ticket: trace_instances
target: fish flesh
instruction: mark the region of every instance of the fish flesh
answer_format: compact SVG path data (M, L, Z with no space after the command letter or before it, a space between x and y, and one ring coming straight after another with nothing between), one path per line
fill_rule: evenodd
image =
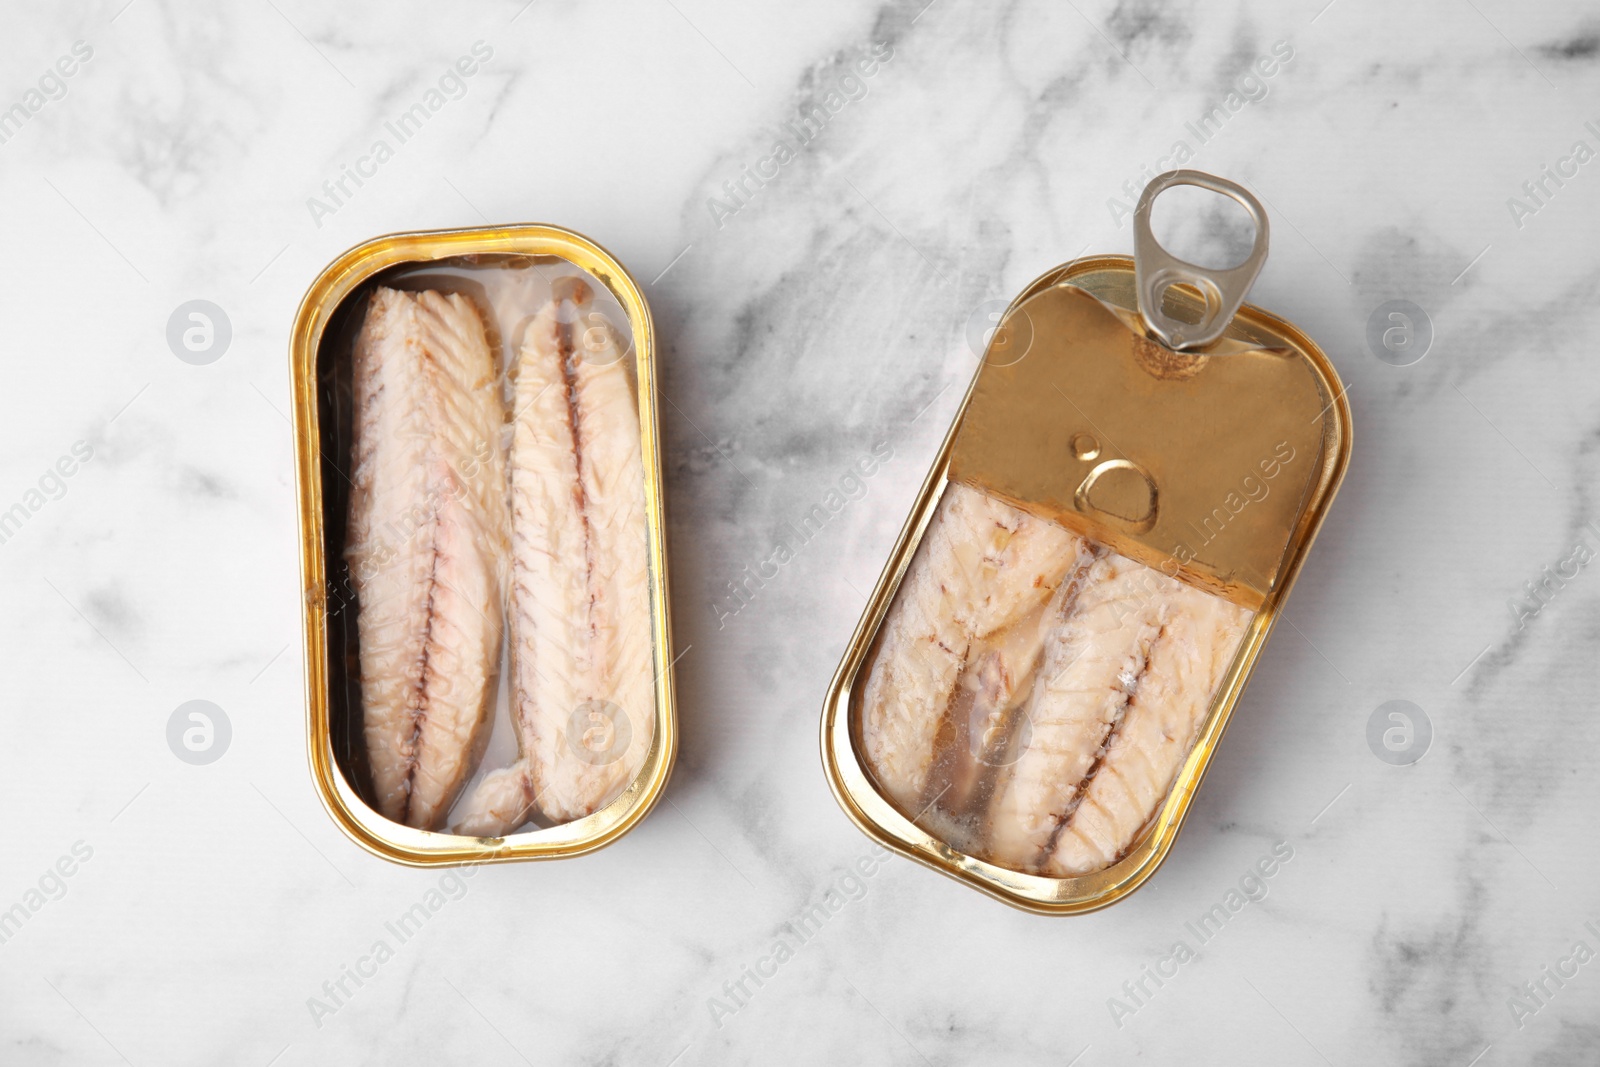
M346 556L357 591L360 677L364 732L377 811L391 820L422 829L438 829L483 754L496 686L502 637L503 561L509 524L502 449L503 405L482 314L465 296L378 288L371 295L354 348L354 444Z
M1012 870L1069 877L1104 868L1122 856L1165 798L1209 711L1211 701L1243 639L1251 612L970 487L949 485L889 612L865 687L860 721L863 758L887 799L953 848Z
M935 817L928 821L954 845L966 846L982 828L974 825L974 815L979 822L996 780L1008 774L1010 765L1028 750L1032 732L1023 712L1036 682L1053 621L1061 611L1061 601L1074 597L1084 571L1097 557L1097 546L1078 537L1068 549L1077 554L1068 564L1050 599L1001 629L971 643L947 716L949 723L936 742L936 756L932 774L939 782Z
M582 283L562 286L529 323L513 367L515 382L510 453L511 545L509 610L511 710L520 755L513 765L487 773L465 802L454 826L457 833L483 837L504 836L538 814L556 824L588 815L611 802L639 775L653 740L655 705L648 535L640 421L623 342L601 314L586 310L591 294Z
M1042 632L1036 611L987 639L973 641L946 712L948 736L936 740L936 757L932 772L943 784L937 805L949 813L964 813L984 787L994 768L1005 760L1011 732L1013 712L1034 675L1042 647Z
M1149 652L1168 614L1178 583L1117 553L1103 552L1063 587L1046 640L1046 654L1024 713L1029 736L1021 755L1010 764L991 804L988 859L1005 866L1026 869L1036 866L1065 818L1076 805L1080 788L1109 734L1117 726L1148 665Z
M1095 768L1078 787L1082 798L1065 822L1042 865L1043 873L1056 877L1069 877L1099 870L1120 858L1166 797L1205 720L1214 695L1242 642L1251 615L1244 608L1197 588L1174 582L1175 590L1159 634L1149 648L1145 669Z
M893 606L865 688L862 734L866 762L886 795L906 814L916 819L931 801L924 799L942 730L947 731L953 699L975 646L1039 609L1048 602L1077 553L1082 540L1055 523L1034 516L967 486L952 482L946 490Z

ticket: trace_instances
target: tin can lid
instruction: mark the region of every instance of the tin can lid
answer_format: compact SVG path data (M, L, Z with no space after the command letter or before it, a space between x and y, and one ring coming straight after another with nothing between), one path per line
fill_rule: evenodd
M1162 175L1148 185L1137 208L1136 258L1108 257L1069 265L1030 286L1004 314L953 432L948 475L1059 523L1145 564L1255 610L1279 587L1304 535L1307 510L1318 512L1329 488L1330 464L1347 446L1337 380L1316 347L1292 326L1243 302L1266 257L1268 227L1260 202L1235 183L1191 170ZM1148 223L1151 204L1160 192L1182 183L1230 195L1258 221L1253 251L1240 266L1213 271L1176 259L1157 243Z

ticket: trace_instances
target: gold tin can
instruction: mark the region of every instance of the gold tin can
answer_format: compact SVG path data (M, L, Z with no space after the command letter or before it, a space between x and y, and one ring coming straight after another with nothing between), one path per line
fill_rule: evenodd
M612 843L640 822L660 799L670 775L677 747L653 325L648 304L638 284L613 256L583 235L551 225L528 224L392 234L369 240L338 256L313 282L299 307L289 343L304 599L308 753L313 782L330 816L357 844L384 859L415 866L562 858L591 852ZM355 724L348 664L337 672L344 684L337 685L329 655L345 655L342 639L330 633L330 619L345 603L329 584L340 549L327 541L324 485L338 474L318 371L327 373L343 307L385 271L462 261L566 262L599 283L628 322L640 427L649 572L654 704L653 736L641 771L621 793L599 810L568 822L495 837L476 837L417 829L394 822L374 810L352 770Z
M820 722L822 757L832 790L849 817L870 837L916 861L1021 909L1047 914L1080 914L1113 904L1140 886L1165 859L1347 468L1352 422L1344 388L1322 350L1294 325L1242 300L1266 256L1267 221L1258 201L1236 185L1195 172L1172 172L1151 182L1135 215L1136 258L1106 254L1077 260L1044 274L1017 296L1003 316L832 680ZM893 802L863 755L863 700L891 611L943 497L952 484L972 487L1251 613L1169 789L1120 856L1101 869L1068 877L1020 870L972 854L937 821ZM1255 217L1257 244L1248 261L1232 271L1210 272L1168 257L1149 232L1149 206L1159 192L1175 184L1198 185L1234 198ZM1241 497L1239 477L1281 441L1305 458L1292 481L1286 463L1266 500Z

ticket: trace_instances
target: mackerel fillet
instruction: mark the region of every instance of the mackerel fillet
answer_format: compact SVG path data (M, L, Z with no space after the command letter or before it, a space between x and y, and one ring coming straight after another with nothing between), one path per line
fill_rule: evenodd
M588 815L612 801L640 774L653 739L655 704L647 522L639 411L620 338L602 315L587 310L589 293L580 285L546 304L530 323L516 360L513 432L509 463L512 516L510 613L511 713L521 755L511 766L488 773L469 798L455 828L458 833L485 837L504 836L537 814L556 824Z
M866 686L863 731L866 761L883 789L904 813L914 818L935 798L926 798L938 738L975 645L1040 608L1049 600L1076 554L1077 538L1056 524L1028 514L964 485L952 483L947 489L895 601Z
M420 829L438 829L481 756L493 705L502 634L502 566L508 523L501 445L503 409L482 315L464 296L378 288L372 295L354 349L354 461L346 554L358 596L359 659L364 731L377 809L387 818Z

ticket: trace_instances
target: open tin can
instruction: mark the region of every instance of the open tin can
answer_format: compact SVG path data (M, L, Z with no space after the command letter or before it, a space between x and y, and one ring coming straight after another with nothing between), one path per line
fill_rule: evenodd
M582 854L613 842L644 818L663 793L677 749L652 320L640 286L604 248L569 230L532 224L386 235L346 251L315 279L299 308L290 343L304 598L308 748L313 781L333 820L360 845L386 859L413 865L556 858Z
M1135 213L1135 256L1094 256L1063 265L1028 285L1004 313L830 686L822 718L822 755L836 799L862 831L891 848L1021 909L1054 914L1087 912L1120 900L1149 878L1167 854L1349 463L1352 421L1342 385L1324 353L1294 325L1242 301L1267 256L1268 224L1258 200L1232 182L1181 170L1151 181ZM1150 233L1150 208L1157 194L1177 183L1200 186L1236 199L1255 220L1255 247L1238 267L1214 272L1171 258Z

